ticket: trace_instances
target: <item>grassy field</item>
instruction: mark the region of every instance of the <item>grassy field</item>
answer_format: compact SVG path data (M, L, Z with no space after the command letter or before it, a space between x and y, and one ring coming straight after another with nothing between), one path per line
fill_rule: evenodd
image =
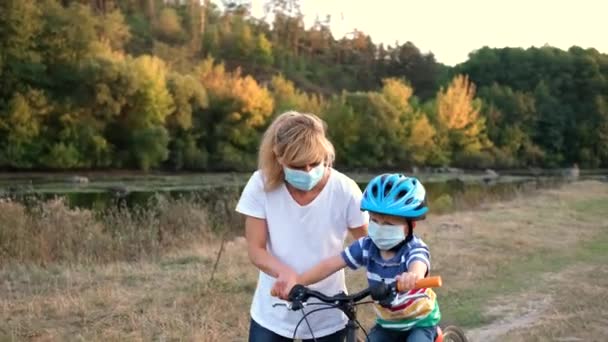
M518 196L514 200L483 205L478 209L431 217L419 226L419 234L429 243L433 256L433 274L443 276L444 287L437 290L444 321L463 326L473 341L604 341L608 330L608 184L588 181L568 184L560 188ZM244 239L238 238L227 243L214 280L208 281L220 243L210 239L157 256L130 262L83 262L67 264L51 263L45 267L7 262L0 270L0 341L24 340L39 341L87 341L150 340L245 341L247 332L249 305L258 274L247 259ZM364 272L349 272L348 283L351 291L365 287ZM365 326L370 326L373 319L370 308L363 308L360 314Z

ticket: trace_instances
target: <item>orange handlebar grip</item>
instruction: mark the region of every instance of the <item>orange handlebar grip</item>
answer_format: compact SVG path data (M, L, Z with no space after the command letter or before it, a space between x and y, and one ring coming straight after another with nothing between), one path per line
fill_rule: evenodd
M442 280L440 276L432 276L434 277L429 277L418 280L415 285L415 289L426 288L430 288L441 287L442 285ZM406 292L402 289L400 281L397 284L397 290L400 292Z
M415 287L418 289L423 288L430 288L441 287L442 285L442 280L440 276L432 276L434 277L429 277L418 280Z

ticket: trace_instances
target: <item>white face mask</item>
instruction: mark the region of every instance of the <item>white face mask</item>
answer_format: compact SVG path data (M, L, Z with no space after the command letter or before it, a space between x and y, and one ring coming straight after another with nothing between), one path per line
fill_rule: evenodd
M384 250L389 250L405 240L406 238L403 225L381 225L373 221L370 221L368 227L368 234L374 243L379 249Z
M297 170L286 167L283 168L285 176L285 180L290 184L296 188L305 191L309 191L316 186L323 177L325 170L325 166L322 162L319 165L307 172L308 171Z

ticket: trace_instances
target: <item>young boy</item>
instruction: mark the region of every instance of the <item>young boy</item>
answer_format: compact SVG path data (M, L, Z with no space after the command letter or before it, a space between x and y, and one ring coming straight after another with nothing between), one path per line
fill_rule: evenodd
M413 234L416 220L424 219L427 212L425 188L417 179L399 174L384 174L373 178L364 191L361 206L361 211L368 211L370 215L369 235L356 241L344 250L341 254L325 260L297 277L296 283L306 285L317 283L337 271L347 266L353 269L366 267L369 285L373 286L383 282L389 284L398 281L403 288L410 290L408 294L424 292L429 296L404 303L398 307L385 308L379 305L375 306L377 315L376 326L371 330L369 337L371 342L384 341L433 342L436 336L436 327L441 317L435 294L431 289L413 290L416 281L428 276L430 268L430 254L427 246L422 240ZM276 282L273 289L278 292L282 298L286 298L294 284Z

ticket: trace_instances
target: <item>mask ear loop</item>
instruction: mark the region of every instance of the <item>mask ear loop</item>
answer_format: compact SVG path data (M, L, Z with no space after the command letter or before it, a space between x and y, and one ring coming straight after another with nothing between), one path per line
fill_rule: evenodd
M404 240L389 250L394 251L396 252L400 250L402 246L406 244L412 240L413 238L413 230L416 224L416 222L412 220L408 219L406 220L408 227L408 232L405 240Z

